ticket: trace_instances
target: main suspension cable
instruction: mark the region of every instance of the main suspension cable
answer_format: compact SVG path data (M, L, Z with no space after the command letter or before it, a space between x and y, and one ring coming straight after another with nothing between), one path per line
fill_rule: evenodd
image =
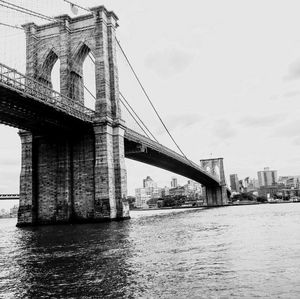
M149 135L147 133L141 125L137 120L134 115L133 115L129 109L122 100L120 97L120 101L131 116L141 129L149 139L150 139ZM96 98L88 88L84 85L83 85L85 89L94 99L95 101L96 99ZM130 108L133 112L138 118L139 120L138 114L137 116L135 112L130 105L129 106ZM119 94L123 97L127 104L128 104L128 103L123 95L121 95L121 93ZM144 125L146 128L146 129L148 128Z
M120 94L121 98L119 98L121 102L126 109L146 135L149 139L151 139L147 133L141 126L138 122L137 120L137 118L140 122L152 137L155 141L159 143L155 136L152 133L141 119L130 104L122 93L119 90L119 96ZM91 56L90 52L88 55L91 61L95 64L95 59ZM86 87L84 86L86 89L90 94L96 101L96 99ZM129 110L130 107L131 113ZM123 101L124 99L125 103ZM127 106L125 104L126 102ZM132 115L134 114L135 116Z
M133 73L142 90L155 113L171 139L183 156L189 161L190 161L186 156L179 146L166 126L159 114L142 84L138 76L128 58L125 52L121 46L120 42L116 39L116 41L131 70ZM17 5L13 4L10 3L3 0L0 0L0 6L1 6L26 14L43 19L48 21L52 21L59 22L58 20L53 18L33 11ZM91 11L89 10L84 8L72 2L67 0L63 0L63 1L76 6L87 11ZM3 3L10 5L11 6L4 5Z
M157 116L170 137L178 149L185 158L189 161L189 160L176 142L168 129L160 116L157 110L153 104L151 100L141 82L133 67L128 58L126 54L121 46L119 41L116 39L118 45L130 68L132 71L142 90L149 102L154 111Z
M64 2L69 3L69 4L77 7L88 12L91 12L91 10L87 8L85 8L79 5L68 0L63 0Z
M51 21L56 21L57 23L57 20L53 18L42 14L29 9L25 8L21 6L16 5L3 0L0 0L0 6L2 6L6 8L20 12L26 14L36 17L37 17L44 20Z
M137 124L148 138L151 139L145 130L138 121L135 117L131 112L129 109L122 100L121 98L119 99L120 101L131 116Z
M0 25L15 29L24 30L23 28L15 25L12 25L5 23L0 22Z
M129 107L131 110L142 124L152 137L158 144L159 142L156 138L148 128L138 115L130 104L126 99L123 94L119 91L119 93L120 95Z

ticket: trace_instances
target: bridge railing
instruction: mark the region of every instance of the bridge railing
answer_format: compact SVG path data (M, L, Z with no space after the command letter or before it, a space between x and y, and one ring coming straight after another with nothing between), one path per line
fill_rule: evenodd
M55 91L49 87L36 80L24 75L13 69L1 63L0 64L0 83L8 87L16 90L32 97L47 104L64 111L68 114L87 122L92 122L94 114L94 111L75 101Z
M0 194L0 200L9 199L19 199L19 194Z
M181 155L174 151L161 144L154 141L145 136L138 133L128 128L126 128L126 132L127 136L134 140L135 142L139 143L139 142L153 149L173 157L177 160L183 162L181 163L187 164L196 169L206 174L212 178L217 182L220 182L219 178L206 171L207 170L203 168L199 165Z

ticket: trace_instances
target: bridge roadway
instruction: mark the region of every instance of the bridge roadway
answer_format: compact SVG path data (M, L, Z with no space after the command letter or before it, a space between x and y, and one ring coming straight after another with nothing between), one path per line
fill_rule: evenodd
M93 130L93 125L94 111L89 109L74 101L56 92L50 88L12 69L5 65L0 64L0 123L6 124L21 129L31 131L35 133L56 132L72 134L73 133L77 134L81 130ZM207 186L220 186L219 179L207 172L198 165L166 147L128 128L125 128L125 157L164 169L186 177Z
M70 133L80 130L87 129L93 121L94 111L93 111L53 90L45 85L33 79L28 77L5 65L0 63L0 122L21 129L27 130L38 133L53 132L58 130Z
M0 194L0 200L19 200L19 194Z

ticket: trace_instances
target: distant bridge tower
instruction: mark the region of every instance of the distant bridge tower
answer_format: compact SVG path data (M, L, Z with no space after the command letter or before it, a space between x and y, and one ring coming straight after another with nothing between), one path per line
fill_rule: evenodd
M205 195L206 201L208 206L215 206L224 205L228 203L227 189L223 162L223 158L213 158L211 159L206 159L200 160L200 166L208 172L218 178L220 182L220 186L213 187L205 186L204 191L205 189Z
M20 131L22 147L22 166L20 180L20 205L18 217L18 226L27 225L49 223L88 222L115 219L123 219L129 216L128 206L125 200L127 191L127 183L124 156L124 123L121 118L119 98L118 73L116 58L116 46L115 33L118 17L112 12L107 10L102 6L91 8L92 14L71 18L67 15L56 17L57 22L39 26L33 23L23 25L26 32L26 75L52 87L51 72L56 60L60 60L60 90L63 95L70 97L83 104L83 63L88 54L92 54L95 60L96 95L95 112L93 130L83 129L79 132L46 132L42 135L35 132Z

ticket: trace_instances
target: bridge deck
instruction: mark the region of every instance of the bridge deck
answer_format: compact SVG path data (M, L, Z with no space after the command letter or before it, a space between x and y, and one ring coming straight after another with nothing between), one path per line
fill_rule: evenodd
M216 186L220 185L218 178L210 174L203 169L198 165L172 150L126 127L125 136L125 157L141 162L155 166L178 174L189 178L197 182L201 183L205 185Z
M32 131L52 131L56 129L62 130L66 130L82 128L91 124L93 120L94 112L77 102L58 93L45 85L14 70L0 63L0 122L15 127Z
M0 194L0 200L19 200L19 194Z
M39 82L20 73L15 70L0 63L0 122L12 126L34 132L57 132L57 130L63 130L69 133L78 133L78 130L93 130L92 126L95 112L69 98L65 97ZM165 169L172 172L182 175L205 185L216 186L220 184L218 178L213 176L196 164L168 148L128 128L125 128L125 157L132 159Z

